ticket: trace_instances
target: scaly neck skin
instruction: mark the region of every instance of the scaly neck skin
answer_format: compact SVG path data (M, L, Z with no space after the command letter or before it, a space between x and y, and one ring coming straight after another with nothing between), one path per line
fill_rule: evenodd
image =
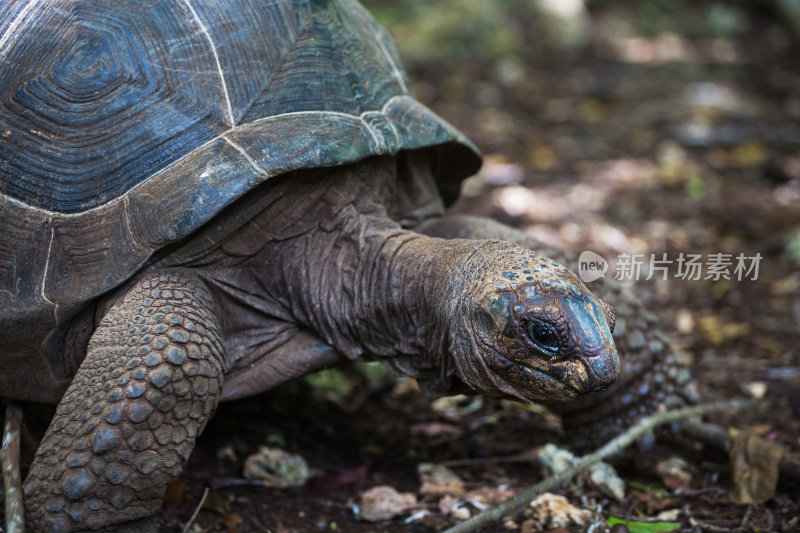
M476 242L438 239L407 231L389 217L387 209L392 209L398 180L394 166L379 158L342 169L323 169L296 174L287 179L271 183L267 194L236 206L235 215L251 220L223 241L216 252L197 259L218 296L225 329L230 339L241 335L246 323L258 328L265 318L298 325L311 331L348 358L378 358L402 374L434 379L452 371L445 339L448 313L454 297L448 295L460 263L476 246ZM229 351L253 352L252 344L240 350L238 342L232 342Z
M272 286L283 294L296 321L309 327L348 358L379 358L400 373L426 379L435 378L451 367L448 360L446 335L448 311L452 303L453 280L463 259L476 249L476 241L453 241L426 237L403 229L385 217L344 211L336 225L341 232L314 231L304 236L301 245L282 258L283 267L280 282Z

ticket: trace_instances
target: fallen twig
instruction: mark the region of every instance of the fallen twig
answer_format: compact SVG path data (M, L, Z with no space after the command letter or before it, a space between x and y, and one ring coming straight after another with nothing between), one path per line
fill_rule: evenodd
M185 526L182 533L188 533L189 529L199 513L209 493L209 489L210 488L206 487L200 501L193 514Z
M22 486L19 463L20 441L22 418L22 408L17 405L10 403L6 406L2 447L0 451L0 461L2 465L5 496L5 520L7 533L24 533L25 529Z
M466 533L476 531L492 523L499 521L504 515L522 508L541 493L554 489L566 483L586 468L622 450L659 425L678 420L705 415L713 412L741 410L754 404L750 400L733 400L685 408L659 413L643 418L635 425L594 452L585 456L573 466L527 489L514 497L463 522L445 531L444 533Z

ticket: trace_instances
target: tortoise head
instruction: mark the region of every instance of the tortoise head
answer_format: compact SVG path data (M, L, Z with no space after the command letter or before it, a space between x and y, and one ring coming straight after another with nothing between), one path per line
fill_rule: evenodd
M523 248L491 240L463 263L460 296L450 337L451 352L456 373L461 381L482 394L526 401L563 401L606 388L616 380L620 369L618 356L612 338L614 323L614 309L595 297L574 274L558 263Z

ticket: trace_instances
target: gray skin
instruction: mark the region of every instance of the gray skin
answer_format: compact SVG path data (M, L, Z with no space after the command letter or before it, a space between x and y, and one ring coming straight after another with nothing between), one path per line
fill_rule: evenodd
M566 401L610 386L619 374L619 361L612 337L614 310L597 298L567 268L522 246L498 240L480 240L481 224L472 219L463 226L464 240L427 236L453 233L433 178L434 154L423 151L368 159L350 166L298 171L258 187L186 240L76 318L68 332L65 359L83 360L39 448L24 487L27 518L36 531L157 531L154 518L168 483L178 475L218 401L251 395L320 368L362 359L382 361L396 373L417 378L423 387L438 393L472 390L489 396L527 401Z

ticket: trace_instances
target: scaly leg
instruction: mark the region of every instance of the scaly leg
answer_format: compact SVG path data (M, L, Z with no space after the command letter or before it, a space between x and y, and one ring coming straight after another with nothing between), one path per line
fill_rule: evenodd
M82 530L125 531L158 531L153 515L159 510L167 484L179 475L194 446L195 440L215 409L222 384L224 368L223 350L212 299L205 285L190 274L174 271L148 274L137 281L106 313L90 340L86 356L61 402L36 454L24 487L27 519L35 531L66 532Z
M622 373L618 381L609 389L565 404L550 406L563 415L564 424L572 428L579 446L596 444L614 437L644 414L656 412L661 406L671 408L698 401L698 392L685 365L675 357L669 338L660 331L658 318L647 310L642 298L627 286L613 279L592 281L590 288L597 296L614 307L616 311L615 341L622 363ZM474 216L454 215L425 221L412 230L431 236L447 238L495 239L509 241L534 250L574 269L578 261L564 252L542 244L524 233L493 220Z

